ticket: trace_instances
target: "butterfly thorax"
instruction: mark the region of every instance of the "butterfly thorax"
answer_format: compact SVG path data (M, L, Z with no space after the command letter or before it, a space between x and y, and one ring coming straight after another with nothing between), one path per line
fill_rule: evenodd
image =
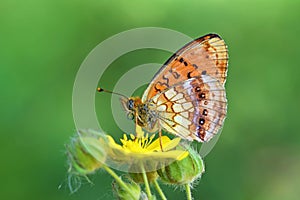
M135 120L138 125L142 127L151 132L153 132L157 130L158 113L149 102L144 103L142 102L140 97L131 97L127 99L121 99L123 106L127 112L127 115L129 119Z

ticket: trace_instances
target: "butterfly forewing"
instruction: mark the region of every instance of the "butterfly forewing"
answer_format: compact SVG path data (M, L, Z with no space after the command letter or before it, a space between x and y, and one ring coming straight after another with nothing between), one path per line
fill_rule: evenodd
M208 75L214 78L219 81L221 85L224 85L226 78L227 71L228 57L227 47L224 41L216 34L209 34L199 38L189 43L182 48L173 55L164 65L155 76L149 85L142 98L142 101L145 102L153 97L157 94L178 83L184 81L188 79L202 75Z

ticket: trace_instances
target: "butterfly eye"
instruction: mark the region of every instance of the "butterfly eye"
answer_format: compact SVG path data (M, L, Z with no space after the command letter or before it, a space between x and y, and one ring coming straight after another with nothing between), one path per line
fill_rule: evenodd
M127 114L127 117L129 120L133 120L135 116L133 116L135 115L131 112Z
M131 99L129 99L127 103L127 106L129 110L133 110L134 105L134 101Z

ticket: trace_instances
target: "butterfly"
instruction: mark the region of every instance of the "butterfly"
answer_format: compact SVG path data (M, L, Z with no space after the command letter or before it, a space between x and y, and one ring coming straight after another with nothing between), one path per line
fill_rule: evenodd
M208 34L204 36L194 40L184 46L171 56L156 74L145 91L142 97L121 98L121 102L128 115L135 119L137 124L147 131L151 132L155 132L163 130L187 140L202 142L206 142L219 132L223 125L227 111L227 102L225 88L228 64L228 52L227 47L223 39L218 34Z

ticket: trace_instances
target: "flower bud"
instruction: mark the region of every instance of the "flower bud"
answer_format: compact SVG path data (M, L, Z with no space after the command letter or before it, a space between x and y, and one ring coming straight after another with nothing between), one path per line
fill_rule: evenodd
M158 170L157 171L162 181L166 182L166 183L179 185L191 183L195 180L200 177L204 171L204 165L203 161L197 151L193 150L192 148L188 148L189 155L183 159L181 160L177 160L173 162L169 165L162 168Z
M130 177L137 183L144 183L143 174L141 173L129 173ZM149 182L151 182L157 179L158 177L158 175L156 171L152 171L154 172L146 172L147 178Z
M124 185L120 185L116 180L113 181L112 186L113 192L116 199L121 200L140 200L141 194L141 190L140 186L136 183L132 181L127 179L125 183L125 180L123 183L125 184L126 188L124 188ZM129 190L131 192L128 192L128 188Z
M104 162L106 154L103 148L103 145L99 139L99 135L95 135L94 131L88 130L86 131L80 131L78 136L72 138L71 143L70 145L67 145L67 151L69 159L70 165L70 172L81 175L84 175L92 173L101 167L103 162Z

